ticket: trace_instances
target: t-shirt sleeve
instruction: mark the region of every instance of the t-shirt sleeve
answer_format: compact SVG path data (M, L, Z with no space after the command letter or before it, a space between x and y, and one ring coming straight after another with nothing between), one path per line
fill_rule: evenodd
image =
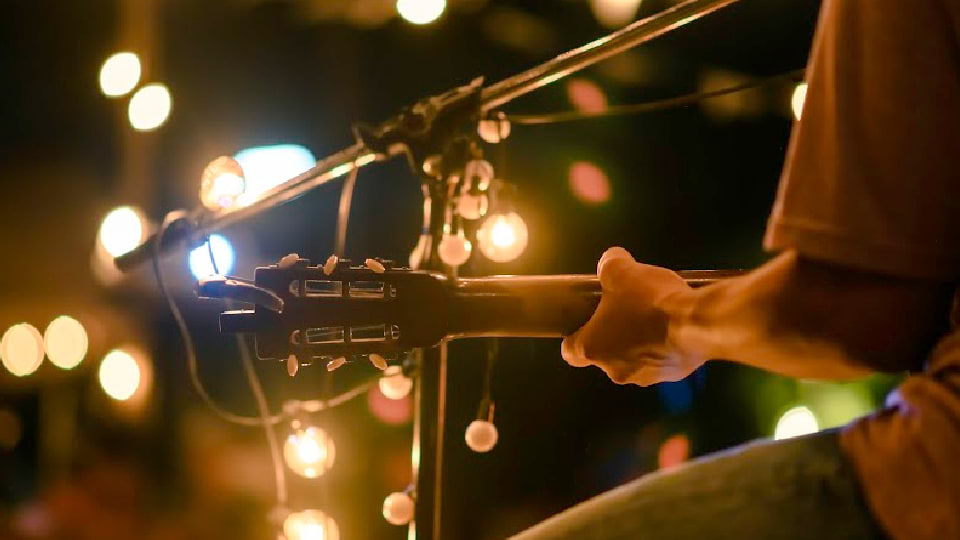
M765 247L770 250L794 249L802 255L847 266L899 276L953 281L960 277L960 51L957 36L960 7L958 0L825 0L807 74L808 92L801 120L795 125L777 198L766 233Z

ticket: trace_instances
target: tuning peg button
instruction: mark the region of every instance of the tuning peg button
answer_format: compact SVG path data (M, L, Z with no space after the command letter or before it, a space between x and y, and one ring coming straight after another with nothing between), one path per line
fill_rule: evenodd
M384 273L386 269L383 263L376 259L369 258L365 260L365 266L376 273Z
M333 359L327 363L326 367L328 372L332 372L346 364L347 362L346 358L342 357Z
M299 369L299 362L296 355L292 354L288 356L287 363L287 369L289 377L294 377Z
M323 273L326 275L330 275L338 265L339 259L336 255L330 255L327 259L322 267Z
M387 368L387 362L385 358L379 354L371 353L369 355L369 359L372 365L381 371L385 371Z

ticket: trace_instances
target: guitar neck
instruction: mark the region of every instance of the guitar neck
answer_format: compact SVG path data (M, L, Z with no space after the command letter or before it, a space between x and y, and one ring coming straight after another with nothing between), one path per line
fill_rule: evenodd
M452 338L481 337L561 337L573 333L591 317L600 301L601 289L597 275L544 275L540 276L498 276L457 279L451 283L448 334ZM742 275L742 270L694 270L677 272L692 287L704 286L719 280Z

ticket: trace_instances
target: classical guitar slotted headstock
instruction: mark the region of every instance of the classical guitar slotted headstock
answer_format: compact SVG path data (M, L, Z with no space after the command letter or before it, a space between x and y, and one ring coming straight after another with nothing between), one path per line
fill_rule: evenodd
M427 347L439 343L446 334L448 295L443 275L394 267L389 261L368 259L363 266L332 258L323 265L311 265L309 260L288 256L278 264L256 269L254 283L232 282L229 293L223 294L223 281L200 284L200 295L233 298L256 303L253 310L227 311L221 315L220 323L222 332L242 332L255 334L258 357L262 359L285 359L294 354L303 364L316 360L376 353L388 357L416 347ZM243 288L249 289L247 294L238 293ZM279 301L269 298L271 292Z

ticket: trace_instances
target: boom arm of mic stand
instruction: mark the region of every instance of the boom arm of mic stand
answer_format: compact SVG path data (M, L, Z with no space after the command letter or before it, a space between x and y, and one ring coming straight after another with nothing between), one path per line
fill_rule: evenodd
M476 102L478 110L457 107L463 122L474 120L476 116L501 106L517 98L621 52L671 31L739 0L688 0L671 8L631 24L616 32L561 55L536 67L482 89ZM356 167L404 153L410 156L412 149L407 145L389 144L375 151L360 142L329 156L307 171L281 184L249 206L206 216L201 222L195 220L192 231L185 231L181 234L170 234L170 240L164 240L161 251L166 251L182 245L189 238L195 241L221 229L291 200L314 188L347 173ZM156 237L152 236L142 245L115 259L116 266L123 271L128 271L151 258ZM442 95L424 100L413 107L427 109L469 85ZM387 126L404 124L402 114L395 119L381 125L381 129ZM437 138L431 133L424 133L424 140ZM452 123L449 118L443 123L446 128ZM203 212L194 212L197 217ZM425 129L433 129L428 124Z

